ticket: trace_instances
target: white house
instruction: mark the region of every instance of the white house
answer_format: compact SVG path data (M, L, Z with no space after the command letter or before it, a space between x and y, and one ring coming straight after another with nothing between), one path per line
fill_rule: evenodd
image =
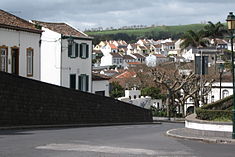
M93 73L92 78L92 93L103 96L109 96L109 79L111 78L104 75Z
M100 66L110 66L114 65L118 67L123 67L123 56L121 54L117 53L107 53L109 54L105 54L101 59L101 63Z
M0 9L0 71L2 71L14 74L33 79L40 80L40 38L42 31L36 28L35 29L35 25L25 20L15 16Z
M222 99L233 94L233 86L232 82L221 82L221 90L220 89L220 82L215 82L212 85L212 87L211 91L208 95L207 99L207 103L210 103L220 100L220 97L221 96L221 100ZM220 90L221 91L221 95L220 94Z
M69 88L76 89L87 92L91 92L92 88L92 77L91 73L92 65L91 60L92 62L92 38L80 31L74 28L67 24L63 23L52 23L36 21L32 21L37 25L40 26L43 31L41 39L41 81Z
M149 96L143 97L145 96L141 96L141 91L139 90L137 90L134 88L130 90L125 90L125 96L123 97L118 98L118 100L125 102L141 107L148 109L150 109L151 106L154 106L158 108L159 109L163 107L162 104L162 100L160 99L153 99Z

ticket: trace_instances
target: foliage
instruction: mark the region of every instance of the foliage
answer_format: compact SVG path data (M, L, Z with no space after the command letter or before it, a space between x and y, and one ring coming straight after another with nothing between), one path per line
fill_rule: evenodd
M110 95L112 98L116 98L124 96L125 90L124 92L124 88L120 85L119 84L118 82L112 82L111 84L111 88Z
M139 29L135 29L117 30L97 31L95 32L84 32L87 33L89 35L94 37L93 43L98 45L99 41L108 40L124 40L129 43L133 43L137 40L141 38L147 38L156 40L170 38L175 39L179 39L185 31L192 30L196 31L201 29L206 25L202 24L192 24L190 25L168 26L163 26L151 27Z
M224 110L206 110L201 108L197 108L196 110L197 118L203 120L211 120L213 121L217 119L227 119L232 120L232 111Z
M210 104L205 105L200 108L204 109L217 110L223 110L228 108L232 106L233 95L227 97L223 99L222 99Z
M204 36L210 38L210 39L214 39L214 45L218 44L217 43L215 39L218 38L223 38L223 37L227 32L224 25L222 23L218 22L215 24L210 21L209 21L207 25L204 28L203 33L204 31Z
M196 109L197 117L198 118L204 120L211 120L216 121L224 119L227 121L232 119L232 113L231 109L232 105L233 95L232 95L223 99L210 104L205 105L200 108Z
M157 109L156 107L152 106L151 106L150 110L152 111L152 115L156 117L166 117L167 116L167 112L166 109Z
M190 30L186 32L182 37L183 42L180 45L181 48L184 49L190 47L196 48L201 47L206 47L209 43L209 41L208 40L204 38L204 32L201 30L197 32L193 31L194 30Z
M163 99L165 97L162 93L161 95L161 91L160 88L154 87L146 87L141 90L141 95L145 96L149 96L154 99Z

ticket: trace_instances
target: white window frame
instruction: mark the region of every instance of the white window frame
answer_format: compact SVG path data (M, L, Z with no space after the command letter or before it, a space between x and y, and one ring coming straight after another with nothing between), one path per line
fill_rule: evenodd
M0 71L7 72L8 72L8 65L7 67L8 61L8 48L5 46L1 46L0 49Z
M27 70L27 76L30 76L28 77L33 76L33 66L34 68L33 64L33 60L34 52L32 48L27 48L26 52L27 64L27 68L26 66Z

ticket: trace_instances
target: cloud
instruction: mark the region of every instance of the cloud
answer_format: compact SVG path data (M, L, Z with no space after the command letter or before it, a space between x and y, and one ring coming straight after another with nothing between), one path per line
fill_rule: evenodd
M1 3L2 9L10 12L16 15L29 20L34 19L55 22L65 22L70 23L76 27L82 29L96 27L119 27L127 25L134 25L138 24L149 25L154 24L163 25L161 24L170 25L197 23L204 21L211 21L215 22L220 21L224 22L228 13L234 9L235 4L234 0L193 0L150 0L146 1L140 0L120 0L116 1L104 0L52 0L36 0L32 1L26 0L8 0Z

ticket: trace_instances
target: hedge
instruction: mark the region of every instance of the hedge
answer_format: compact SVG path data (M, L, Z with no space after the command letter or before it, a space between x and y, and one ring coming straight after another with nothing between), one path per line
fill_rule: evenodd
M230 96L229 96L223 99L217 101L210 104L205 105L200 108L204 109L219 110L224 110L231 107L232 105L233 95L232 95Z
M203 120L214 120L218 118L222 118L232 120L232 111L230 110L208 110L200 108L196 109L197 118Z

